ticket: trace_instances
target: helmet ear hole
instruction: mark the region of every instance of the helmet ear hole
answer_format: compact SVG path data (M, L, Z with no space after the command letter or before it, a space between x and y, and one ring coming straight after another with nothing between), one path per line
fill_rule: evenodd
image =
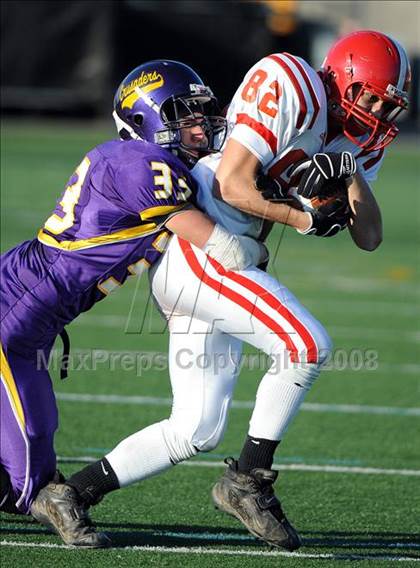
M136 125L137 126L141 126L143 123L144 118L142 114L136 114L133 116L133 120Z

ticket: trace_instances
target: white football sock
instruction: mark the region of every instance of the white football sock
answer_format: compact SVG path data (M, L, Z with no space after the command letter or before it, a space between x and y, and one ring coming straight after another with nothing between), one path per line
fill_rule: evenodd
M306 369L292 370L283 371L284 378L269 372L262 379L257 392L256 402L250 422L249 436L276 441L281 440L291 422L298 411L309 389L309 383L314 381L320 370L318 365L306 365ZM302 380L306 374L306 381ZM292 377L296 380L291 382ZM308 374L311 379L308 381Z

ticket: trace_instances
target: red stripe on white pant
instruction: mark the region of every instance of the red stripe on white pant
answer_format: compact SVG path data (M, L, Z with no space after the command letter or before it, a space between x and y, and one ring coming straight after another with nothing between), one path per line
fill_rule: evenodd
M279 299L254 281L239 273L232 271L226 271L221 264L213 259L209 258L209 260L219 273L242 285L254 293L263 301L282 316L295 330L299 335L304 343L307 351L307 363L316 363L318 360L318 351L317 346L310 332L302 323L285 305L281 303Z
M284 330L280 324L243 296L210 276L200 264L189 242L182 239L178 239L181 249L188 264L194 273L200 280L218 293L224 296L243 308L272 331L285 343L292 362L299 362L299 355L298 350L289 333ZM307 362L316 363L318 354L316 344L308 331L298 319L273 295L250 279L233 271L226 271L216 260L206 257L220 274L242 285L247 289L254 293L290 323L300 336L304 343L307 350Z

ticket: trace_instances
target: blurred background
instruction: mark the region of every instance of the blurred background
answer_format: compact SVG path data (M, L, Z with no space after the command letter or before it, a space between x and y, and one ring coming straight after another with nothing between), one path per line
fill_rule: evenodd
M412 60L414 75L411 110L402 123L403 130L419 130L419 111L420 3L416 1L385 2L381 1L283 0L278 1L184 0L68 0L64 2L52 0L1 0L1 27L2 111L8 115L39 115L101 118L110 114L113 95L120 81L131 69L148 60L158 58L177 59L191 65L213 89L223 105L227 104L245 72L259 59L270 52L289 51L306 59L315 67L319 66L326 51L337 36L359 28L370 28L389 33L404 44Z

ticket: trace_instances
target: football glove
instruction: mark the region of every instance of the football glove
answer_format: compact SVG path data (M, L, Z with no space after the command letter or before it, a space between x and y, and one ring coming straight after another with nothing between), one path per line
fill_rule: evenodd
M345 151L340 153L329 152L327 153L318 153L313 156L297 187L297 193L306 198L311 198L320 195L328 195L328 187L335 188L334 180L338 180L343 182L355 174L357 169L356 160L350 152ZM297 167L301 170L302 163Z
M311 220L311 225L304 231L298 230L299 233L306 235L312 235L322 237L331 237L335 235L346 228L350 217L350 209L348 203L342 201L338 201L321 207L312 211L306 211L306 214L310 216Z
M266 200L274 202L283 202L290 201L290 198L287 197L287 190L284 190L278 181L275 180L267 175L263 174L259 174L255 181L256 189L261 193L263 198Z

